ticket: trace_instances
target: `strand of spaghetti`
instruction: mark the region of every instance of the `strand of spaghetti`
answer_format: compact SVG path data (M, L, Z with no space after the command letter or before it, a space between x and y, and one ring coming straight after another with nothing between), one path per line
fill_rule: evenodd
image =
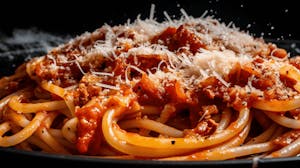
M223 130L229 125L231 117L231 113L232 114L230 109L228 108L226 108L222 113L220 122L219 123L216 131L218 132Z
M35 149L32 149L29 143L25 140L25 141L22 142L16 145L16 148L28 151L32 151Z
M141 113L136 113L131 116L128 115L125 117L129 116L127 117L133 117L135 115L141 115L139 116L146 115L161 115L162 111L162 109L160 107L148 105L144 105L146 106L142 106L140 110ZM150 130L145 129L141 128L139 132L140 135L148 136L150 132ZM136 118L135 116L134 118ZM127 118L129 119L131 118Z
M250 118L245 127L238 135L239 136L234 137L228 141L225 142L221 144L211 148L195 153L194 153L190 155L182 156L178 156L166 158L160 159L161 160L191 160L190 158L195 156L202 155L208 152L210 152L214 150L222 150L233 147L241 145L245 140L247 136L249 133L251 126L252 119ZM196 161L196 158L195 159Z
M240 146L242 144L243 144L249 133L251 128L252 118L252 114L249 118L249 119L246 126L245 127L238 135L227 141L219 145L216 145L218 146L212 148L212 150L226 149L231 147Z
M44 121L43 120L43 124L40 126L44 127L43 126L47 128L51 128L49 127L53 124L52 123L54 120L58 115L58 113L56 112L48 112L48 114Z
M141 112L137 112L135 113L129 114L124 116L122 119L123 120L129 120L133 119L140 118L142 117L142 113Z
M19 114L14 111L10 109L11 110L8 110L6 115L9 119L9 120L13 122L13 124L15 124L22 127L26 127L30 122L23 114ZM29 150L27 145L26 145L27 147L24 147L23 143L28 141L32 136L30 136L27 140L20 143L19 145L23 146L21 148L25 150ZM12 132L16 133L16 131L14 131ZM33 150L30 148L29 146L30 150ZM11 129L13 130L13 128ZM29 141L28 143L30 143Z
M6 112L5 116L11 121L10 124L14 126L11 127L11 131L14 135L15 134L21 130L22 128L27 126L30 122L31 121L27 120L25 116L21 114L18 114L14 111L10 109L9 108ZM24 141L18 144L17 143L17 147L24 150L32 151L32 149L28 143L29 142Z
M42 81L41 86L44 89L50 92L51 93L52 93L59 96L59 97L63 98L65 102L71 113L72 114L68 114L68 116L74 116L75 111L75 107L73 97L69 94L68 93L65 89L51 83L46 81Z
M249 155L261 153L270 151L274 149L275 147L275 145L271 142L267 142L265 143L255 144L229 148L225 149L216 150L210 151L204 153L200 153L192 154L189 158L188 156L187 160L220 160L233 159L237 157L247 156ZM174 160L177 158L173 159Z
M75 117L69 120L63 125L62 130L62 134L69 142L74 143L76 142L76 137L77 127L78 119Z
M8 131L12 128L11 127L8 121L7 122L3 122L0 126L0 136L2 136Z
M107 156L107 157L112 156L116 156L125 155L123 154L122 153L118 151L113 149L113 148L106 144L107 145L104 145L102 146L100 152L99 150L99 155L104 156L104 157Z
M14 111L10 110L8 110L7 113L7 117L17 125L21 126L22 127L26 127L30 122L23 114L19 114Z
M49 113L47 117L37 130L36 133L37 136L41 139L55 151L59 153L68 154L69 154L69 152L50 134L48 130L52 124L57 115L57 113L51 112L53 113Z
M118 127L117 122L114 118L115 115L119 115L126 110L126 108L121 106L116 106L118 107L113 107L108 109L104 114L102 122L102 128L103 134L107 142L114 148L123 153L128 154L135 156L150 157L156 157L154 158L179 155L194 151L196 149L175 149L167 148L167 149L148 147L142 147L126 143L126 142L118 138L115 134L113 127Z
M159 122L163 123L167 122L170 117L176 110L175 106L172 104L166 104L160 114L160 117L156 120Z
M16 148L23 149L21 150L33 151L33 150L30 145L25 139L24 141L23 141L16 145ZM13 134L15 134L21 130L23 128L18 126L17 126L13 123L9 123L12 125L11 128L10 132Z
M219 133L216 133L208 137L209 138L205 137L177 138L161 138L147 137L141 136L135 133L127 133L126 131L122 130L118 127L114 126L113 129L117 137L121 140L125 141L126 143L133 144L138 146L147 147L151 146L153 148L162 148L167 149L165 148L182 149L193 149L202 148L218 144L223 142L233 137L241 131L245 126L246 125L249 118L249 109L247 108L243 108L239 113L238 119L234 122L230 124L227 129ZM118 116L114 116L115 119Z
M294 156L300 153L300 138L296 139L295 141L288 145L284 147L277 151L271 153L270 155L266 156L266 158L283 157L287 157Z
M8 103L9 107L14 110L18 112L27 113L32 113L40 111L53 111L61 109L66 108L66 105L64 101L53 101L38 103L20 103L19 98L20 100L20 96L13 96Z
M60 129L56 129L50 128L49 131L50 134L61 144L68 149L70 149L75 150L76 148L74 144L75 143L72 143L66 140L63 135L61 130Z
M296 97L286 100L278 100L274 99L268 100L262 99L258 100L253 103L253 107L262 110L267 111L278 112L287 111L299 108L300 106L300 97Z
M280 136L285 132L287 128L285 127L283 127L279 125L275 132L273 134L270 138L270 140L272 140Z
M276 123L273 123L271 126L262 133L256 137L252 138L246 143L247 145L259 143L265 142L270 139L270 138L275 131L278 127Z
M1 78L0 81L0 86L1 86L0 88L3 88L9 84L9 82L13 81L17 79L21 79L25 77L27 75L25 71L19 71L14 74L10 76L6 76ZM25 70L25 64L22 64L19 68L20 70L24 67Z
M154 131L164 135L167 135L173 137L183 137L183 132L179 130L164 124L153 120L147 119L135 119L131 120L128 120L120 122L119 125L122 129L135 128L143 128L145 129Z
M56 138L64 138L60 129L49 128L48 130L50 134Z
M31 122L19 132L15 134L10 136L6 136L2 137L2 135L10 129L9 123L7 122L3 123L0 127L5 127L4 132L0 131L1 136L0 139L0 146L2 147L6 147L13 146L21 142L22 142L32 135L38 128L40 125L42 121L47 115L45 112L38 112Z
M43 100L47 100L51 99L51 93L50 93L47 91L46 91L40 87L37 87L33 89L33 91L34 97L38 99L38 100L42 99Z
M16 79L17 78L22 78L26 76L27 75L25 70L26 68L26 63L21 64L18 68L17 66L17 69L16 69L14 74L8 77L9 78L12 80ZM5 77L4 78L5 80Z
M26 140L31 144L32 144L38 147L44 151L50 153L54 153L56 152L52 149L45 143L39 138L34 135L30 137Z
M65 154L69 154L69 152L54 138L48 131L48 129L43 126L38 129L37 128L36 135L41 139L55 151L55 152Z
M164 123L168 121L171 116L176 110L175 106L174 105L170 103L171 104L168 104L164 105L164 107L160 114L159 118L158 118L155 120L163 124ZM144 136L148 136L150 132L151 128L150 130L148 129L149 130L142 128L141 127L139 134ZM178 137L177 135L176 137ZM181 135L180 137L182 137Z
M35 72L36 68L38 67L37 65L41 63L44 59L47 59L44 57L37 57L33 58L30 62L26 64L26 72L31 79L34 80L39 81L39 80L36 75Z
M272 113L273 112L264 112L267 116L275 122L285 127L296 129L300 129L300 120L292 119L287 117Z
M71 112L69 108L64 108L66 109L62 109L58 110L59 112L63 114L68 118L72 118L73 117Z
M6 106L7 105L11 98L11 97L22 94L23 93L31 89L32 88L27 88L20 90L13 93L5 97L0 100L0 111L2 111L5 105Z

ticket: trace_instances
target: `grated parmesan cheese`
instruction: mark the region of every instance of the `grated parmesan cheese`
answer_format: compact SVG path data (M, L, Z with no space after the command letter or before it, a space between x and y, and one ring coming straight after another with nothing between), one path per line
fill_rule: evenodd
M95 85L103 88L116 90L120 90L121 89L117 86L110 85L101 83L97 82L99 83L95 83Z
M225 80L229 73L236 64L244 65L252 62L258 55L254 54L266 49L268 45L261 40L254 38L248 34L241 31L234 26L232 22L226 25L210 17L205 17L207 11L199 18L194 18L190 16L182 9L180 10L182 14L182 18L178 20L172 20L170 16L165 11L164 14L167 20L161 23L157 22L154 17L155 7L153 4L151 7L149 18L145 20L141 20L139 16L132 22L129 21L124 25L113 26L105 25L91 33L87 32L71 40L66 44L53 49L46 58L52 60L52 64L42 66L43 70L49 70L52 74L58 72L59 69L64 68L71 72L73 70L69 67L63 67L68 63L75 63L80 72L84 75L90 73L97 76L105 76L115 80L113 83L117 85L122 83L128 85L133 83L137 83L138 79L130 77L128 72L130 68L142 73L146 73L158 89L163 93L165 87L172 81L178 81L186 89L196 89L202 81L210 77L214 77L222 83L226 87L234 87L230 82ZM196 39L201 41L205 46L194 53L178 52L182 50L190 51L190 44L186 44L175 51L171 51L162 39L158 39L156 43L151 40L158 36L169 27L178 28L183 25L190 32L194 35ZM279 79L278 69L286 60L267 60L260 65L267 71L264 75L277 73L277 86L284 86ZM146 58L154 55L161 60L156 66L149 69L144 69L139 61L140 57ZM112 64L116 60L122 60L125 66L123 70L124 74L114 74L114 66L108 66L101 69L101 64L110 61ZM244 89L262 95L261 91L252 86L252 81L257 79L251 78ZM97 86L109 89L119 90L119 86L114 86L98 83ZM290 90L280 90L276 91L284 95L292 94ZM127 58L133 56L133 62L127 62ZM64 78L71 74L64 74ZM162 66L167 67L162 70ZM73 77L69 80L75 80Z

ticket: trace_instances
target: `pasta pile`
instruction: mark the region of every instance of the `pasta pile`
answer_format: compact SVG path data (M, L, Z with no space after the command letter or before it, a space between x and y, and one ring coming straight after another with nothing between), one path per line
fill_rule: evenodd
M209 17L196 19L186 15L178 20L170 20L160 23L153 20L153 16L145 20L138 19L134 22L116 26L105 25L91 33L85 33L64 44L53 49L44 56L34 58L20 66L12 76L0 78L0 147L14 147L25 150L52 153L99 156L104 157L130 159L187 160L203 160L250 159L254 157L267 158L295 156L300 153L300 57L290 57L287 51L271 43L266 43L263 39L257 38Z

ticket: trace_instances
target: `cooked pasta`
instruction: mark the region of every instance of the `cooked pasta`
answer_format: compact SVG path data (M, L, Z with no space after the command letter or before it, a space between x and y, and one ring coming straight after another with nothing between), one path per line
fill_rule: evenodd
M135 22L117 26L105 25L91 33L85 33L39 57L35 57L21 65L14 74L0 79L1 100L0 105L0 147L14 147L25 150L72 155L85 155L129 159L182 160L216 160L285 157L295 156L300 153L300 57L290 57L286 50L277 47L276 44L266 43L263 39L254 37L209 17L194 18L189 16L182 10L184 17L178 20L169 19L161 24L153 19L153 12L149 19L143 20L138 18Z

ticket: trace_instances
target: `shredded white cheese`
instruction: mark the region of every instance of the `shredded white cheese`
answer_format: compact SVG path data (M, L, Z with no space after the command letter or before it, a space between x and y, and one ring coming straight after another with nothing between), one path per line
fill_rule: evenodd
M241 66L252 61L254 56L249 53L254 48L266 47L265 43L255 39L246 33L241 32L230 23L227 25L209 17L204 18L208 11L204 12L202 17L198 18L194 18L190 16L181 8L182 18L178 20L172 20L170 16L165 12L163 13L167 19L165 22L159 23L154 19L155 6L152 4L150 12L149 19L143 20L138 17L134 22L112 27L107 24L91 33L87 32L66 44L54 49L48 57L54 63L43 68L49 68L52 72L57 71L60 64L67 63L75 63L82 74L90 73L96 75L114 77L113 68L108 66L102 72L96 72L92 69L85 68L96 63L97 65L106 60L113 62L117 59L121 59L126 62L125 79L117 80L120 82L130 83L132 79L127 75L129 67L141 73L145 72L139 61L139 57L153 57L155 54L161 61L156 67L152 67L152 69L146 70L149 77L163 93L164 90L162 86L173 80L179 81L185 88L192 88L209 77L216 77L226 88L232 85L224 79L238 62ZM160 40L154 43L150 40L160 34L169 27L179 28L182 24L199 39L206 46L206 50L202 48L195 52L197 53L189 54L182 52L172 51ZM64 50L71 51L76 49L78 52L70 58L59 51ZM118 90L118 87L102 84L97 84L105 88ZM133 63L127 63L126 59L133 55ZM180 48L189 50L191 46L187 45ZM169 71L164 71L160 68L164 65ZM81 68L84 65L86 72ZM127 49L123 46L130 46Z

